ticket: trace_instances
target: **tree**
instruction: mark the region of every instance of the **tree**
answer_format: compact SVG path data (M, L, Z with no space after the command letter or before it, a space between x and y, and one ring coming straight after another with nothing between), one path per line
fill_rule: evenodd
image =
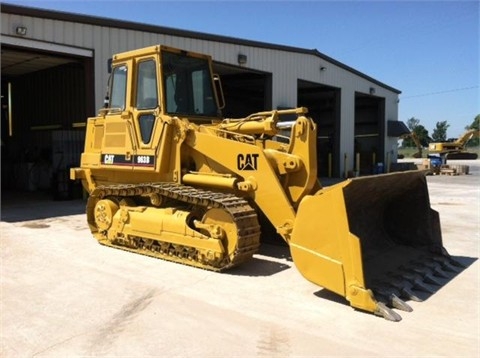
M466 131L467 130L473 129L480 130L480 114L478 114L474 119L471 125L465 127ZM470 146L479 146L480 142L480 138L478 137L474 138L472 138L468 143L467 145Z
M408 128L412 131L414 130L414 128L420 124L420 120L414 117L411 118L407 120L407 124Z
M419 124L413 130L420 142L423 147L427 147L430 141L428 131L424 126Z
M439 121L441 122L437 122L432 134L432 140L436 142L445 142L447 139L447 130L450 125L445 121Z
M413 117L407 120L407 126L411 131L415 133L421 144L424 147L428 146L429 141L430 141L429 137L428 132L424 126L420 124L420 119ZM407 137L403 140L402 145L404 147L416 147L415 142L409 137Z
M480 114L478 114L474 119L471 125L465 127L466 130L473 129L475 129L480 130Z

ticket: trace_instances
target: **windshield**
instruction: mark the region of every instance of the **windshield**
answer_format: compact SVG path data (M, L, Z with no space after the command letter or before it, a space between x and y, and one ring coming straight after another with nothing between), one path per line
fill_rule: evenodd
M170 114L188 115L216 117L218 114L217 106L214 95L209 65L207 59L188 57L184 55L165 52L162 55L162 67L166 105L166 112Z

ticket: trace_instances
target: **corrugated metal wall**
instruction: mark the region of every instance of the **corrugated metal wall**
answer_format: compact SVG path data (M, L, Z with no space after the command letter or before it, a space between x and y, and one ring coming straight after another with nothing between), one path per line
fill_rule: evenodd
M371 86L376 88L376 96L385 97L385 121L398 119L397 93L373 83L358 75L315 55L295 52L200 39L93 25L1 13L1 28L2 34L13 36L15 26L21 25L28 28L28 37L36 40L80 47L94 50L95 90L96 108L100 108L108 76L106 69L108 59L115 53L160 43L171 46L212 55L215 61L236 65L239 52L247 56L246 67L272 73L272 108L283 107L294 107L297 103L297 80L301 79L341 88L341 152L353 157L354 153L354 120L355 92L368 93ZM385 137L385 149L395 151L392 155L396 155L396 148L397 139ZM320 67L326 67L325 71L320 71Z

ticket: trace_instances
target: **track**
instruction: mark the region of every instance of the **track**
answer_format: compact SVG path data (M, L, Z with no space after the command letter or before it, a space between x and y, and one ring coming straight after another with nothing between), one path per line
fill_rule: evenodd
M162 259L214 271L221 271L240 264L250 259L259 248L260 229L256 213L246 200L231 194L214 192L195 188L174 183L147 183L145 184L138 184L99 186L91 193L87 203L87 219L92 233L101 244ZM139 236L121 232L111 232L100 225L97 203L105 197L130 208L135 207L143 208L156 206L149 203L145 204L147 200L156 204L161 202L170 207L188 207L189 211L207 212L213 208L222 210L231 222L235 229L235 240L233 249L226 246L223 254L212 255L194 244L194 239L191 246L184 243L189 241L186 236L177 242L170 240L165 241L161 234L156 238ZM162 218L158 216L158 220L151 221L151 225L158 225ZM180 231L176 236L181 236Z

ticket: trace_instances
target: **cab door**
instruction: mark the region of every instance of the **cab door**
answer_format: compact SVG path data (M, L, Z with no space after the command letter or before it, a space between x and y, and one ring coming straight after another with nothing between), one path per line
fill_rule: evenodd
M133 116L129 103L131 98L130 94L131 90L129 84L131 81L131 65L132 61L127 61L126 63L115 66L112 70L112 75L110 85L110 97L107 111L105 116L104 123L98 123L99 125L103 124L104 129L103 142L101 153L101 164L103 165L116 167L120 170L126 169L131 171L133 164L133 156L137 146L132 120Z
M139 58L136 63L136 74L133 111L136 139L139 145L134 154L132 165L135 170L144 171L151 171L155 170L156 158L156 151L159 135L162 130L159 118L160 111L159 104L158 76L157 69L158 63L156 57Z

